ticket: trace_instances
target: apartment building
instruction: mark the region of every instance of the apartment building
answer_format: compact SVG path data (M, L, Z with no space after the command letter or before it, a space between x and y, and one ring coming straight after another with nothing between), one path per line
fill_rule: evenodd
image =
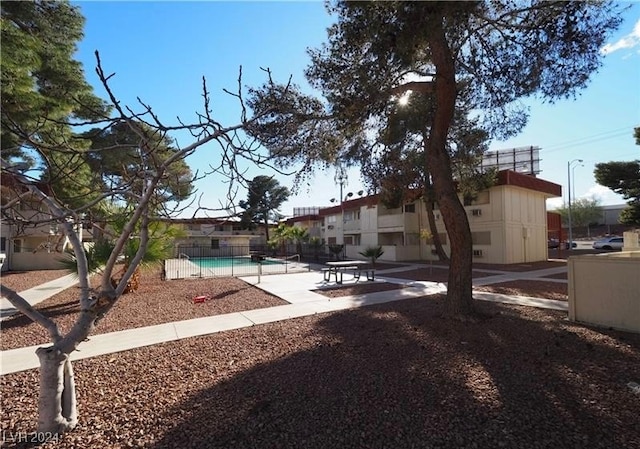
M474 260L480 262L506 264L540 261L548 259L546 199L561 196L561 186L535 177L508 170L498 172L496 184L487 190L480 192L475 201L465 207L472 234ZM429 231L425 205L422 199L406 203L401 207L390 209L384 206L377 195L343 201L340 205L319 210L322 234L326 243L345 244L346 256L350 258L360 258L358 253L367 247L380 245L385 250L381 260L395 261L436 260L434 247L426 237ZM441 215L435 203L435 216L438 232L446 252L450 250L449 241Z
M224 217L220 218L195 218L173 219L167 220L173 225L175 225L182 229L184 235L175 239L174 245L177 252L188 252L185 248L209 248L213 250L218 250L226 248L245 248L245 253L250 245L262 245L266 243L265 232L264 227L259 226L254 230L247 230L242 227L239 218L229 217Z
M60 269L60 259L70 243L64 234L59 224L55 222L46 205L36 196L29 194L28 184L20 177L7 172L3 172L0 185L2 208L2 216L0 220L0 263L2 271L12 270L16 271ZM78 222L74 227L81 240L89 238L87 231L83 231L82 223ZM37 184L38 188L44 192L49 193L48 187L43 184Z

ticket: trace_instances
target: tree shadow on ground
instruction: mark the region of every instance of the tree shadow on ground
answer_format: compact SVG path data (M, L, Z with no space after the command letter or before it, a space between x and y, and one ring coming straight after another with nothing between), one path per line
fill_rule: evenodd
M78 299L66 302L49 306L39 306L37 309L46 316L50 318L54 318L67 315L76 314L80 311L80 307ZM15 312L17 313L2 320L0 326L3 330L28 326L34 324L33 320L32 320L21 312Z
M314 321L303 345L281 357L262 361L211 383L165 414L167 419L177 423L153 447L262 448L324 448L365 447L369 448L450 447L589 447L593 448L636 447L640 442L640 431L633 425L640 411L640 402L629 400L628 375L640 373L640 336L613 332L605 333L564 322L559 311L525 312L523 308L488 303L478 305L485 318L470 323L441 318L442 300L419 298L304 319ZM267 344L287 345L288 335L275 331ZM257 338L269 338L269 333L243 341L243 353L250 354Z

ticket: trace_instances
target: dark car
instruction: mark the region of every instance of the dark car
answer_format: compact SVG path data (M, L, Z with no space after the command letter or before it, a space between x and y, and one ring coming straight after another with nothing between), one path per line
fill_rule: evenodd
M549 238L551 239L548 239L548 248L551 249L555 249L559 248L564 249L568 249L569 247L569 243L565 241L566 242L561 242L557 239L553 238ZM576 248L578 243L574 242L572 244L572 248Z

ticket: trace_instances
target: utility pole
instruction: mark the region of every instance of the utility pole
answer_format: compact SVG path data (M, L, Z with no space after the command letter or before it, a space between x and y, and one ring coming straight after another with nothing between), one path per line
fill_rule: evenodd
M568 249L571 250L573 247L572 222L571 196L571 168L572 164L576 162L581 163L584 161L581 159L575 159L568 162L567 165L568 187L568 213L569 247Z

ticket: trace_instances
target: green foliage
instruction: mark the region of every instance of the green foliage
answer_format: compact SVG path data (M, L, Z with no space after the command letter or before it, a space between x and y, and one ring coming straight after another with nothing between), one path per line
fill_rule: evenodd
M640 225L640 160L625 162L612 162L596 164L594 172L596 182L623 196L628 202L628 207L623 210L619 220L622 224L635 225ZM634 128L634 135L637 144L640 145L640 128Z
M103 208L101 219L106 227L104 235L85 250L90 273L99 272L111 255L115 248L115 240L122 233L123 229L129 218L130 209L125 207L112 206ZM161 221L154 221L148 224L149 238L140 266L146 267L155 266L172 255L175 239L186 235L180 227ZM128 267L140 247L139 230L127 241L122 251L119 255L123 264ZM74 255L61 260L61 265L71 272L77 272L77 262Z
M381 257L384 253L384 251L381 246L369 246L371 247L367 247L364 251L359 252L359 254L366 258L370 260L373 266L375 267L376 260Z
M626 162L619 162L597 163L594 171L595 179L599 184L609 188L616 193L620 194L626 199L640 199L640 160Z
M148 125L136 121L136 130L132 129L131 123L118 122L106 129L94 129L84 133L82 137L90 140L92 144L85 157L86 162L93 172L101 175L101 183L107 187L106 183L121 185L133 185L136 192L141 192L143 188L143 179L138 175L141 170L154 170L178 151L173 140L165 134L152 130ZM193 190L192 180L193 176L191 170L183 159L178 159L168 167L157 190L156 196L153 203L155 207L161 204L171 201L181 201L187 199L191 194Z
M577 199L571 203L571 217L573 226L586 226L596 222L602 217L603 212L598 200L586 198ZM569 215L568 204L554 211L561 215L562 222L565 226L568 225L568 213Z
M329 244L328 247L329 251L335 256L336 260L339 260L341 255L343 252L344 248L344 244Z
M601 64L600 48L620 22L619 7L611 2L565 2L488 0L473 2L331 2L327 8L338 17L328 31L328 40L321 48L310 51L312 61L306 72L308 82L323 95L322 101L302 94L298 88L271 82L251 91L250 106L257 112L276 106L249 130L283 163L302 162L307 174L315 167L337 162L359 165L375 189L380 188L387 151L396 151L391 160L403 161L409 157L403 151L421 151L425 162L423 185L433 184L447 229L456 229L451 235L451 271L461 281L447 290L448 306L457 313L471 310L471 233L455 188L456 172L451 160L457 155L466 156L465 148L482 148L482 139L512 137L526 125L528 112L519 101L532 95L549 102L575 96ZM391 186L406 185L404 174L412 183L413 173L398 169ZM404 112L399 100L406 95L411 112ZM461 132L455 136L456 120L460 125ZM469 119L469 111L474 111L475 120Z
M267 241L269 239L268 225L270 220L276 221L282 217L277 211L290 195L288 188L280 185L276 178L261 175L248 182L248 196L246 201L240 201L238 206L245 210L242 215L243 222L260 222L265 225Z
M80 63L74 59L78 41L82 38L84 20L77 6L72 6L66 1L55 2L38 0L29 2L7 1L1 3L1 51L2 69L1 74L2 94L1 103L2 107L1 148L5 158L13 157L34 162L31 156L24 151L33 145L25 141L24 135L30 135L32 139L52 147L66 147L71 136L69 127L63 123L67 120L83 120L103 117L109 111L104 102L94 95L91 86L85 81L83 69Z
M88 270L90 274L99 273L115 247L114 242L107 239L98 239L97 241L87 246L85 252L88 264ZM69 254L68 257L64 257L59 259L61 267L67 270L71 273L76 273L77 275L78 267L77 261L74 254Z
M627 201L627 207L620 213L619 222L623 224L640 226L640 161L632 161L634 162L620 163L596 164L596 181L600 184L610 188L617 193L622 194ZM608 164L618 165L616 167Z

